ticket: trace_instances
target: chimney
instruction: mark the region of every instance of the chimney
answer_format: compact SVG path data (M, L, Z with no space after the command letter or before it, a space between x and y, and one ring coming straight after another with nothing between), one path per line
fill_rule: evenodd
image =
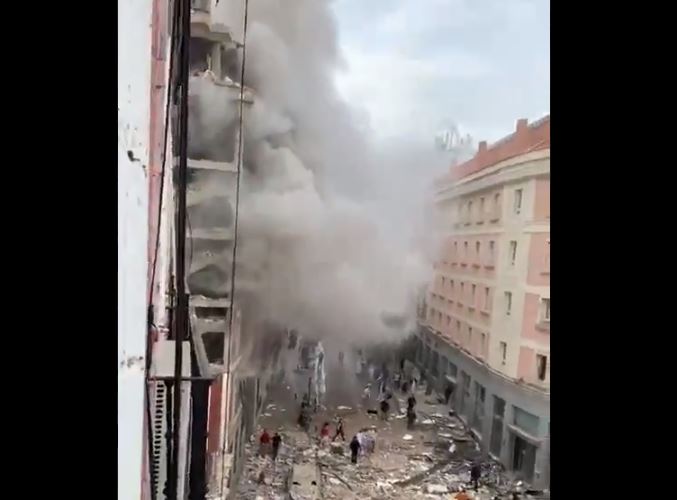
M516 132L519 136L520 135L525 131L527 130L528 126L528 119L519 119L516 124Z
M487 149L487 142L485 141L481 141L478 145L478 155L482 155L482 154L486 153Z

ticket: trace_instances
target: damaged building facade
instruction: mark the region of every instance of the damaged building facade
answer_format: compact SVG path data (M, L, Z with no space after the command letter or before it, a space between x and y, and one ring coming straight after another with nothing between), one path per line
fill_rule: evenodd
M419 309L419 327L416 340L416 360L427 379L441 391L450 386L453 390L450 404L481 442L483 450L502 462L507 469L538 487L549 486L550 466L550 142L550 120L548 116L532 124L519 119L514 133L489 147L482 141L474 158L451 168L449 174L438 182L435 201L442 243L434 271L434 278Z
M241 99L244 109L255 101L255 91L241 87L244 0L191 0L189 64L187 171L186 200L185 287L188 295L189 341L183 342L182 376L190 380L181 382L181 415L178 499L230 498L231 484L236 484L243 467L243 452L262 406L270 380L276 371L282 339L273 338L265 344L253 332L256 304L247 285L257 275L237 262L236 291L233 295L236 194L240 158L239 115ZM172 41L179 34L171 32L173 3L153 0L152 27L152 54L150 68L150 134L148 192L148 255L149 311L146 431L148 435L144 481L153 492L152 498L167 498L169 444L168 433L173 403L170 398L176 348L172 339L172 309L176 304L174 281L176 268L175 242L176 178L172 162L176 112L170 107L170 117L165 117L165 102L172 77L169 73ZM250 361L255 357L260 361L253 370ZM209 120L202 119L205 112L210 112ZM170 131L165 139L165 125Z

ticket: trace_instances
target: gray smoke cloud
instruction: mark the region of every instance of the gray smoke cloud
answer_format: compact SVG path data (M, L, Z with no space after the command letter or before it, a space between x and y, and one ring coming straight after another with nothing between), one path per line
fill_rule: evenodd
M445 160L427 144L425 149L404 144L374 144L357 105L342 101L334 86L334 75L343 65L337 45L337 31L328 0L250 0L245 84L256 92L253 105L248 106L244 118L244 164L240 211L240 243L237 259L248 272L238 272L237 286L248 299L255 301L258 319L297 329L307 336L348 343L386 339L407 334L414 325L417 293L420 285L429 278L430 263L424 204L427 186L436 173L443 172ZM201 97L200 128L215 131L225 115L232 116L236 105L225 103L205 89L195 86ZM406 321L384 320L384 314L402 315Z

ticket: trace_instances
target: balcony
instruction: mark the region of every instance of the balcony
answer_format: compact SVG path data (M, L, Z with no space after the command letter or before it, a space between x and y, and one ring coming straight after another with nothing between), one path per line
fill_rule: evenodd
M212 17L212 13L211 8L212 0L191 0L191 36L209 40L216 42L220 42L225 43L233 41L232 34L232 30L222 23L217 22Z
M226 363L228 348L230 341L230 332L229 316L232 309L230 299L210 299L200 296L192 296L190 300L189 313L194 342L196 356L202 377L214 377L226 371ZM239 312L233 322L234 331L239 331Z

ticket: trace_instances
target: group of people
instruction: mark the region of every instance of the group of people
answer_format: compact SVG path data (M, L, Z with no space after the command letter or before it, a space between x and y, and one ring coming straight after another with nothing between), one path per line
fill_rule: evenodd
M264 456L270 452L273 461L276 461L279 451L282 439L279 433L277 432L271 437L267 430L268 429L264 429L259 439L259 455Z
M319 437L320 445L324 445L331 441L332 442L339 438L345 442L346 440L344 426L344 422L342 417L338 417L336 421L336 427L333 436L331 436L330 422L324 422L321 428ZM363 447L360 437L360 433L357 433L352 439L349 444L351 452L351 463L357 463L357 458L359 453Z
M346 441L344 430L344 423L342 418L338 416L336 423L336 427L335 432L331 440L333 442L340 437L344 441ZM323 444L329 442L330 438L330 426L329 422L325 422L321 428L320 433L320 443Z

